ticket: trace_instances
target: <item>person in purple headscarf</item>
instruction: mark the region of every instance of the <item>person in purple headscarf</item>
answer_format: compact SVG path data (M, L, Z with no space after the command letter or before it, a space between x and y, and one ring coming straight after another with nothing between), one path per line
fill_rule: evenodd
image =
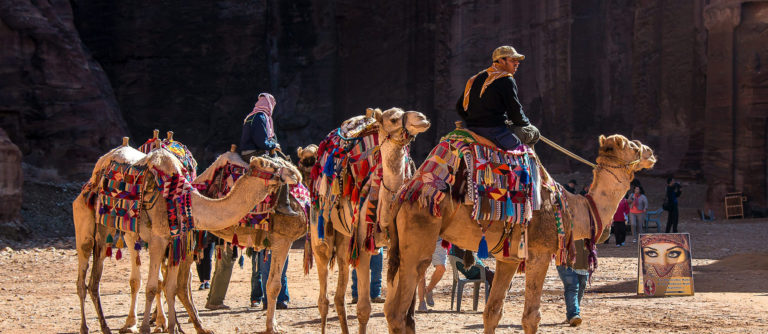
M253 109L244 119L243 127L240 145L241 155L246 162L250 161L250 157L270 154L276 149L280 149L274 130L272 116L276 103L275 97L268 93L260 93ZM287 185L282 185L277 196L278 202L275 210L281 214L291 216L299 216L290 206L288 197L289 193Z

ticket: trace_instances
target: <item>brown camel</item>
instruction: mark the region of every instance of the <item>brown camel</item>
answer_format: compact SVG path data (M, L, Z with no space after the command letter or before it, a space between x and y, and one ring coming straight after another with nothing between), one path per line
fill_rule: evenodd
M389 260L388 287L390 291L384 307L390 333L415 333L415 324L412 311L418 278L424 275L438 236L466 250L477 251L482 232L478 222L471 218L472 206L448 199L440 203L441 217L437 218L430 215L429 210L416 203L405 201L395 205L392 212L397 217L390 230L391 240ZM605 227L602 232L596 231L598 243L607 239L611 219L621 198L629 188L635 172L652 167L656 160L651 149L637 141L631 141L620 135L613 135L609 137L599 136L599 153L589 194L594 198L598 214ZM536 333L540 319L540 300L544 281L550 262L558 247L553 195L546 187L542 187L541 196L542 200L541 209L534 211L528 230L528 256L525 260L526 281L525 302L522 323L525 333ZM496 274L483 315L485 333L494 333L502 314L504 296L521 260L514 255L506 257L499 253L494 255L497 260ZM590 223L587 198L565 192L570 211L573 220L564 224L574 240L591 238ZM494 224L484 233L489 245L494 245L501 239L503 224ZM515 224L512 243L518 245L520 237L520 226ZM544 168L540 168L543 181L549 178ZM480 221L485 229L489 221Z
M84 310L84 300L87 289L93 300L99 319L102 332L109 333L100 303L99 286L105 255L107 234L114 234L115 230L96 223L96 214L86 201L91 191L98 192L103 179L103 174L108 165L113 161L157 169L165 173L181 173L181 164L175 156L166 150L156 150L146 155L128 146L124 138L124 145L109 152L98 160L88 184L73 203L73 216L76 233L76 246L78 253L78 273L77 288L81 306L81 333L88 333ZM250 162L248 174L238 181L229 196L217 200L206 198L193 191L191 197L191 206L197 229L206 230L221 229L236 224L251 208L262 201L282 183L296 183L301 179L298 170L284 166L268 159L256 158ZM144 199L154 199L149 203L142 203L150 209L142 209L136 233L126 233L126 240L129 244L138 239L136 234L149 243L150 265L145 314L150 315L151 304L158 293L159 268L170 238L165 201L153 195L157 192L154 177L147 176L144 185ZM166 296L179 296L184 304L191 303L183 299L190 294L183 291L184 284L177 286L178 271L184 260L179 265L169 266L165 287ZM168 298L169 314L168 332L176 333L176 321L174 305L175 298ZM131 311L123 331L135 330L135 299L132 298ZM132 295L139 288L139 275L138 266L131 274ZM95 256L89 287L84 284L91 253ZM145 316L140 331L149 333L149 317ZM131 262L138 262L138 253L131 251ZM211 332L197 326L198 333ZM186 262L191 263L189 255ZM190 317L197 316L191 312Z
M409 160L406 155L406 147L416 135L427 130L431 124L423 114L415 111L404 111L398 108L392 108L383 112L379 109L368 109L365 120L375 119L378 130L378 138L383 166L377 216L382 208L388 208L395 193L409 172ZM329 301L327 295L328 270L334 255L339 267L339 274L334 303L343 333L349 333L346 317L345 294L349 276L349 248L351 233L342 228L342 225L351 226L352 218L351 214L353 205L348 198L341 198L335 211L341 214L331 214L333 229L327 227L324 240L318 237L318 213L313 210L310 229L312 250L316 261L320 285L318 304L321 317L321 331L325 333ZM371 310L370 289L370 258L372 254L365 250L363 243L366 237L366 224L364 224L364 210L360 210L357 220L359 222L357 230L357 242L359 246L359 262L357 266L358 290L357 316L359 324L359 333L365 333ZM387 242L384 233L377 233L375 238L376 248L383 246ZM360 200L362 209L367 207L368 199ZM350 120L361 120L362 115ZM318 188L312 190L318 193ZM326 191L332 191L329 187Z
M274 333L277 329L276 321L274 317L277 297L282 287L280 279L291 245L294 240L306 235L307 218L302 206L294 197L290 195L290 204L293 210L299 213L299 216L286 216L275 212L270 217L270 229L266 231L253 227L231 226L221 230L214 230L210 232L223 240L232 243L236 234L239 247L250 247L257 251L264 249L270 249L272 253L272 260L270 266L270 274L267 280L266 294L268 299L267 304L266 333ZM213 172L217 167L230 164L242 167L248 166L237 153L231 151L219 156L209 168L195 180L209 180L214 178ZM190 281L189 277L190 271L186 270L179 279ZM295 167L288 162L281 160L285 164ZM268 240L269 245L265 246L264 239Z

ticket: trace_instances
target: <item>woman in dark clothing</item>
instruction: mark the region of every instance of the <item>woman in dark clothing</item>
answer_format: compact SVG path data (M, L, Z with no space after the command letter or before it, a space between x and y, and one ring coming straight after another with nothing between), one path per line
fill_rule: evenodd
M680 184L676 182L673 178L667 178L666 197L666 208L665 208L668 212L668 218L665 232L669 234L671 230L674 233L678 233L678 228L677 230L679 214L678 209L678 198L681 194L681 188Z

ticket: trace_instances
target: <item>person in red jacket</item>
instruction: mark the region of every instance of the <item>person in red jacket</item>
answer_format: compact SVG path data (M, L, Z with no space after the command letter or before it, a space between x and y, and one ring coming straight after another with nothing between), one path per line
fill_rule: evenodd
M616 211L613 218L613 228L617 247L623 246L625 241L626 235L626 225L625 225L627 217L629 214L629 203L626 195L619 203Z

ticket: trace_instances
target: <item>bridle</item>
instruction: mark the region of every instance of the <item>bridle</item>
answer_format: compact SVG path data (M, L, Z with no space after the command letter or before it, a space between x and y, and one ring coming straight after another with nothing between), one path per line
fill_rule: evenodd
M388 140L399 146L404 147L409 144L414 140L415 136L410 133L407 129L406 124L407 119L407 115L404 114L401 120L401 131L399 134L400 139L389 134L388 133L384 141Z
M281 166L277 168L275 172L270 172L262 170L258 168L250 167L250 165L246 173L252 177L264 179L266 183L267 181L274 180L281 181L284 174L285 167Z
M613 176L617 182L621 184L626 183L619 178L619 176L612 169L619 169L624 171L628 175L630 182L634 177L634 170L636 165L642 160L639 156L638 158L632 161L624 163L616 164L616 165L603 162L600 162L596 164L595 168L597 171L604 170ZM619 160L621 159L611 156L610 156L604 158L611 158L615 160Z

